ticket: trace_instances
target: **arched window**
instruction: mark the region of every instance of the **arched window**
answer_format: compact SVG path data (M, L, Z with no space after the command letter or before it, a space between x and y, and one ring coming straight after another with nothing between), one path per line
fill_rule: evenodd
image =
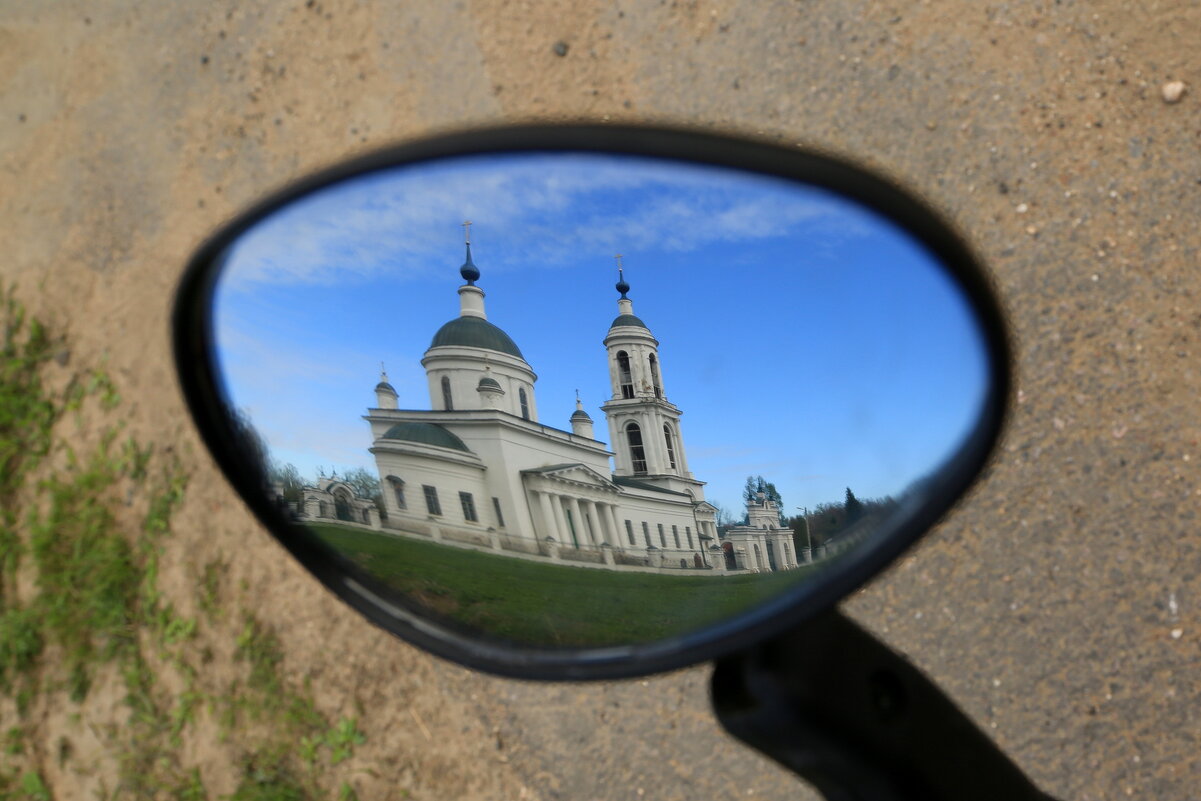
M370 520L369 509L365 508L362 511L362 518L363 522L369 524Z
M441 387L444 406L444 410L449 411L453 410L452 394L451 393L450 381L448 377L443 377L441 380Z
M674 451L673 439L670 428L666 423L663 429L667 453L671 469L675 470L677 467L676 459Z
M645 475L647 472L647 466L644 447L639 426L635 422L630 422L626 427L626 432L629 445L633 473L637 475Z
M525 388L519 388L519 394L518 392L521 415L523 419L528 420L530 419L529 407L527 394Z
M618 377L620 388L622 398L630 399L634 398L634 390L629 355L624 351L619 351L616 355L618 366Z
M318 516L322 518L327 517L327 505L325 501L319 501L319 507Z
M402 510L407 508L404 490L404 481L394 475L390 475L386 478L393 490L396 503L398 508Z
M661 383L656 355L652 354L649 357L649 364L654 394L656 398L662 398Z

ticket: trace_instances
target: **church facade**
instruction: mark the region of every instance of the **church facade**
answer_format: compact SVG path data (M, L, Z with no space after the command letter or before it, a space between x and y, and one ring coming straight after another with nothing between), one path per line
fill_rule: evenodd
M537 376L515 342L485 316L484 293L476 284L479 274L467 243L467 260L459 272L467 282L458 288L460 314L437 330L423 358L431 409L398 409L398 396L384 374L375 389L376 405L366 413L386 514L366 524L406 534L602 566L671 569L726 569L716 534L715 508L704 500L704 483L690 473L680 424L681 410L667 399L657 341L645 323L635 315L624 278L618 280L618 312L602 340L608 354L610 397L602 404L612 448L596 438L593 421L578 401L564 429L540 421L535 385ZM303 517L315 519L314 509L305 506Z

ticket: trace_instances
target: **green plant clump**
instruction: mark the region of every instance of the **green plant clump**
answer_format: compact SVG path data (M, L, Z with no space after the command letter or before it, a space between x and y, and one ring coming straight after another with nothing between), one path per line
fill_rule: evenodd
M115 662L124 681L128 719L106 731L106 744L119 768L117 788L99 788L99 797L201 801L209 798L198 769L184 764L185 734L202 709L224 711L226 734L235 733L241 777L230 800L255 801L331 798L341 784L323 785L327 770L348 759L365 738L352 717L332 725L318 712L307 688L299 692L281 674L282 652L277 634L248 613L236 641L236 658L249 666L245 680L224 684L204 677L203 665L214 657L210 645L196 643L223 619L220 590L228 565L220 560L207 564L195 590L202 618L183 617L158 589L159 560L174 512L185 495L186 477L174 461L154 475L155 453L130 438L120 441L121 423L109 425L98 438L81 429L69 442L55 435L66 411L75 411L78 426L89 403L108 413L120 405L120 394L103 369L84 372L58 397L47 391L40 374L60 345L16 301L10 290L0 289L0 604L0 691L15 701L21 720L7 722L0 743L0 801L50 801L56 767L38 755L54 750L36 747L40 724L28 714L46 695L63 691L77 702L85 701L99 666ZM148 508L140 525L126 525L124 508L140 495ZM59 736L57 769L62 770L73 752L69 739ZM169 692L160 672L174 671L183 688ZM262 725L237 726L248 720Z

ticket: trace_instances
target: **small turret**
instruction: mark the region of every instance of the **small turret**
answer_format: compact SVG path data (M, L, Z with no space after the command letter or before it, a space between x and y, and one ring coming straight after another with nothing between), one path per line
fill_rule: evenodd
M375 388L375 392L377 396L377 404L378 408L387 409L398 409L398 394L388 381L386 373L381 362L381 368L380 381Z
M576 409L570 417L570 421L573 433L578 436L594 439L594 435L593 422L591 418L584 410L577 390Z

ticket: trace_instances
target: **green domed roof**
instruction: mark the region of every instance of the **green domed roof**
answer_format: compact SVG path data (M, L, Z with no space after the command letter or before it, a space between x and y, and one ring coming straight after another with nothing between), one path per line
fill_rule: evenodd
M392 439L447 448L470 453L466 445L455 435L444 428L435 424L418 422L405 422L394 425L383 435L382 439Z
M611 323L611 328L622 326L631 326L638 327L649 330L645 323L639 318L631 314L621 314Z
M463 346L498 351L524 360L522 353L510 337L500 329L482 318L470 316L461 316L443 325L433 337L430 347L447 346Z

